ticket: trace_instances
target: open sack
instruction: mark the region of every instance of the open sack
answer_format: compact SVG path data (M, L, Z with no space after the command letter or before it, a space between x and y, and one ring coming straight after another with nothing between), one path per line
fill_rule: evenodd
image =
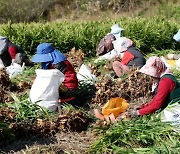
M59 88L60 84L64 81L65 77L63 73L56 69L45 70L41 69L37 69L36 72L36 78L31 88L30 93L30 100L34 103L38 102L37 103L39 106L44 107L50 110L51 111L56 111L58 106L59 92Z
M179 102L169 105L160 113L162 122L169 122L174 126L179 127L179 132L180 130L180 103Z
M25 63L24 62L22 66L16 63L11 64L10 66L6 67L6 71L9 75L10 78L14 77L18 74L22 73L25 67Z
M97 80L96 76L92 74L92 70L87 66L88 65L82 64L80 68L78 74L77 72L77 77L79 81L85 81L89 83L93 83L94 81L98 81Z

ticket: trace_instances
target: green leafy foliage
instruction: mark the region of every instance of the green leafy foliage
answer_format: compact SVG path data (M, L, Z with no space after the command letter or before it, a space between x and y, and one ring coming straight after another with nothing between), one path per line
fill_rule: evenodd
M172 71L173 71L173 73L178 80L180 80L180 73L179 69L174 68Z
M16 110L17 115L15 116L15 120L18 121L24 120L27 119L33 119L31 120L35 119L40 118L44 119L42 118L47 118L52 114L54 114L50 112L46 109L41 107L36 103L33 104L29 99L29 98L26 97L28 96L25 96L21 98L19 98L13 94L12 93L13 100L14 98L14 102L13 104L7 103L5 105L12 108L15 112Z
M154 116L148 116L146 117L140 117L140 118L128 121L122 121L112 126L107 130L103 133L105 134L97 140L91 147L92 153L117 153L123 150L125 151L126 149L132 152L139 151L147 150L150 151L150 149L145 149L148 147L156 147L156 149L160 151L163 150L158 146L164 146L160 143L164 143L171 142L172 147L176 145L177 144L179 149L178 141L180 137L179 133L174 132L172 126L166 123L162 123L158 117ZM141 147L143 149L137 149Z
M89 107L90 103L91 103L90 101L95 94L96 89L95 87L92 83L88 82L81 81L80 83L79 81L79 87L76 93L77 103L79 106Z
M32 82L35 78L35 74L36 76L35 71L37 69L41 67L38 65L33 66L35 67L25 67L24 71L21 73L16 75L15 77L11 78L11 81L15 83L18 83L24 81L22 82L27 82L27 83L31 82L32 84Z
M173 39L173 35L177 32L178 28L176 24L161 18L148 19L142 18L122 18L118 20L96 21L72 22L63 21L65 22L34 23L26 24L27 23L11 24L1 25L0 34L8 37L13 42L19 45L30 55L34 54L38 45L43 42L47 42L52 43L54 47L65 53L69 51L71 48L76 47L76 49L80 49L84 50L87 56L95 56L96 52L95 51L97 45L101 39L110 31L110 27L115 23L117 23L122 26L125 30L123 36L130 38L134 41L137 47L144 53L149 53L158 50L175 49L179 48L177 43Z
M177 51L176 50L168 49L166 50L158 50L148 54L145 56L148 58L152 56L163 56L171 53L172 54L177 54Z

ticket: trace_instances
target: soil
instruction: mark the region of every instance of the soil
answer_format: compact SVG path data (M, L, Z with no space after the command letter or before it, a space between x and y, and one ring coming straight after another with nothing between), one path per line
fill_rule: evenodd
M16 84L12 82L11 81L8 74L6 73L5 69L0 69L0 88L1 86L0 91L0 103L11 102L13 101L13 99L11 95L11 93L16 93L20 94L18 93L22 92L24 93L26 90L30 89L31 85L29 83L25 82L20 82L19 85Z
M89 147L97 138L90 130L88 131L79 133L75 132L67 132L65 133L63 132L55 134L55 136L47 138L43 137L38 137L38 136L30 138L29 138L28 142L27 140L21 140L14 143L0 150L1 153L6 153L25 154L23 153L35 154L40 153L45 154L49 153L54 154L73 153L77 154L84 153L88 153L88 149Z
M89 88L94 92L96 92L93 99L88 99L88 102L91 102L87 111L85 115L79 111L75 113L71 112L63 113L63 115L59 115L59 120L48 121L40 119L36 119L36 123L32 123L29 121L22 122L14 125L14 134L18 135L18 140L12 143L11 142L7 144L2 149L1 145L0 153L15 153L19 154L23 153L29 153L33 154L38 153L53 153L51 154L60 153L88 153L88 150L92 143L99 137L92 132L93 128L91 127L92 125L99 126L101 125L102 127L107 126L107 123L102 122L101 124L96 123L84 116L88 113L93 116L93 109L96 108L101 110L101 108L110 98L115 97L120 97L128 93L127 98L129 105L129 107L127 111L127 115L132 109L137 108L151 99L153 97L150 95L144 95L150 91L151 84L149 81L149 79L144 76L137 74L137 71L130 73L129 78L121 79L121 81L115 79L111 79L114 77L106 77L107 81L105 78L95 85L96 90L92 87L85 86L86 90L84 89L88 93L83 96L89 98ZM13 101L11 94L12 92L19 95L27 90L31 88L31 83L24 82L20 82L17 84L11 82L8 76L4 70L0 70L0 86L2 87L0 91L0 99L1 103ZM0 120L6 122L6 121L11 122L16 113L15 113L8 108L5 108L0 111ZM77 51L74 49L70 51L77 54L76 58L72 59L75 62L79 57L83 59L82 51ZM132 88L134 91L138 92L143 96L141 97L137 96L132 93L130 93ZM72 63L77 67L78 71L80 64ZM30 131L27 129L33 130L33 134L29 135ZM0 135L3 134L0 128ZM142 83L142 76L144 81L142 85ZM130 118L127 116L125 116L125 118ZM106 69L112 69L107 67ZM80 98L82 99L82 93ZM50 136L50 132L53 132ZM23 137L25 138L23 141Z
M88 151L92 143L98 139L98 135L93 132L92 122L91 121L91 125L87 131L77 132L64 132L62 131L53 135L54 136L48 136L46 137L41 135L37 135L37 134L32 137L28 137L28 141L27 139L21 140L17 140L11 144L10 144L2 149L0 149L0 153L9 153L22 154L27 153L32 154L43 153L41 154L49 153L56 154L61 153L59 154L68 153L73 153L77 154L82 153L88 153ZM131 103L128 112L140 103L145 102L145 99L141 98L138 102L136 101ZM93 123L93 125L99 127L97 126L106 127L108 123L103 123L99 124L97 123ZM21 131L20 136L27 136L23 133L28 133L26 132ZM92 110L88 112L92 114L93 111ZM93 105L95 109L95 104L93 104Z

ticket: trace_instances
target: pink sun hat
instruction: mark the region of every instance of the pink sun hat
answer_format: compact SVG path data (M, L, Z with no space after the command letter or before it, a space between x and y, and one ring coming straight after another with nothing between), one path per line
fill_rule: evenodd
M133 45L133 41L132 40L125 37L121 37L112 42L113 44L114 49L119 53L120 52L121 53L125 51L130 47Z
M151 57L147 60L145 65L138 71L140 72L156 78L160 78L163 73L167 71L167 68L165 64L160 58L156 56L153 56Z

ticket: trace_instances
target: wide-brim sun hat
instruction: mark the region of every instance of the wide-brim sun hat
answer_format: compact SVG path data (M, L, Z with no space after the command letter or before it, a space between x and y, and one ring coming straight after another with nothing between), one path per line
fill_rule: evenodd
M167 68L165 64L159 57L153 56L149 58L146 62L146 64L138 71L145 74L156 78L160 78L162 73L165 72L165 71Z
M180 42L180 28L179 31L173 36L173 40L174 39L178 42Z
M160 76L157 72L155 67L151 66L144 65L139 71L139 72L143 73L152 77L159 78L160 78Z
M114 35L116 39L117 39L121 37L121 31L125 30L118 25L119 24L113 24L115 25L111 26L111 32L110 33Z
M121 37L121 32L115 34L113 34L116 39L122 38Z
M113 24L115 25L111 26L111 32L109 33L113 34L117 34L121 32L123 30L125 30L118 25L119 24Z
M123 46L122 45L122 39L120 38L118 39L117 39L111 43L113 43L113 45L114 49L119 53L120 53L127 50L127 48Z
M129 39L125 37L121 37L112 42L115 50L119 53L126 51L127 49L133 45L133 44L132 40Z
M32 57L32 62L37 62L35 63L44 62L52 62L52 64L56 64L63 61L67 59L68 58L59 51L54 48L51 44L47 43L43 43L38 45L36 54Z

